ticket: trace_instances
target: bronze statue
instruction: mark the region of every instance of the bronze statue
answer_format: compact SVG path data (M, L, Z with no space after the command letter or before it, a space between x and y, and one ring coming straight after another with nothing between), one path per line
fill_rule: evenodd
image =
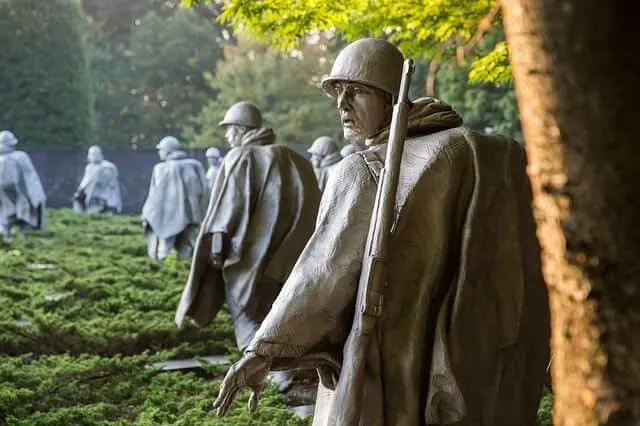
M211 190L215 183L221 164L222 160L222 156L219 149L215 147L211 147L206 150L205 154L208 166L206 174L207 180L209 184L209 189Z
M17 227L20 236L24 236L27 229L42 229L46 228L45 211L45 203L46 197L39 177L28 155L24 152L15 149L19 139L10 131L5 130L0 132L0 236L6 241L10 241L13 233L13 228Z
M88 151L87 159L88 163L81 181L73 197L73 207L76 212L87 213L101 213L110 216L121 211L122 205L119 180L117 167L112 163L104 159L101 149L97 146L91 146Z
M154 166L148 195L142 210L143 227L149 255L153 260L163 260L175 247L179 259L187 259L191 257L199 226L205 214L209 193L205 171L201 163L194 159L188 158L175 137L167 135L157 145L159 156L162 162Z
M325 136L321 136L315 140L307 151L311 156L311 163L317 178L320 189L323 190L326 185L327 179L331 169L337 163L343 159L336 143L332 138Z
M199 234L189 277L176 316L177 325L181 325L187 316L202 326L211 322L225 301L234 321L237 345L242 351L247 347L281 289L301 251L313 231L320 195L312 168L307 160L286 146L274 144L275 136L273 130L262 126L262 116L257 107L249 102L239 102L229 109L220 125L226 128L226 136L232 148L225 156L213 189L208 210ZM283 392L290 385L290 378L287 374L274 377Z
M394 45L380 39L361 39L342 49L322 87L337 101L346 140L364 140L368 149L345 158L334 168L325 189L315 229L276 301L241 358L227 373L214 406L224 416L239 389L251 388L250 409L255 409L263 380L269 371L315 366L321 379L313 425L380 426L443 424L495 426L508 425L534 425L548 361L550 328L547 294L541 273L540 256L530 204L531 192L525 169L526 158L522 146L513 140L477 133L462 127L462 119L450 106L429 97L398 104L404 57ZM378 217L373 205L390 198L394 204L384 217ZM394 102L398 111L407 111L405 127L396 118L389 138ZM387 192L387 173L398 170L396 193ZM386 249L381 254L370 251L380 239L388 238ZM405 148L396 153L399 129ZM371 230L390 228L390 234L369 234ZM361 343L364 332L369 343L364 348ZM381 220L392 221L377 229Z

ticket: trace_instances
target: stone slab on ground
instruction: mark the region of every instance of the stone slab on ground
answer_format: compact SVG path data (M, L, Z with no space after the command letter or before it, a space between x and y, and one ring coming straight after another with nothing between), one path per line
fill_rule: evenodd
M203 367L208 364L219 365L226 364L230 364L230 362L226 356L220 355L216 355L212 356L208 356L200 357L197 359L194 358L177 360L168 360L152 366L157 367L164 371L172 371L191 370Z

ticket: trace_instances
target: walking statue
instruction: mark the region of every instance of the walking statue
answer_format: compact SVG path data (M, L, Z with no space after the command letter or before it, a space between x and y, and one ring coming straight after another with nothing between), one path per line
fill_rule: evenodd
M97 146L91 146L88 151L87 159L88 163L81 181L73 197L73 207L76 212L87 213L101 213L110 216L121 211L122 205L120 187L118 176L118 169L114 164L104 159L101 149Z
M394 45L379 39L361 39L345 47L338 55L329 76L322 81L322 88L336 100L346 140L364 140L368 149L345 158L329 176L319 211L316 228L268 314L239 361L229 369L214 405L223 416L240 389L251 388L250 409L255 409L264 377L271 371L316 366L320 380L313 425L408 426L454 424L460 426L535 425L549 354L549 310L531 207L531 193L522 146L514 140L477 133L462 127L462 118L448 105L431 98L407 101L411 65Z
M28 155L24 152L15 149L19 139L10 131L6 130L0 132L0 236L6 241L11 241L13 228L18 227L19 235L24 236L27 229L46 229L45 210L45 194L39 177Z
M328 175L333 166L343 159L336 143L332 138L325 136L321 136L314 141L307 152L311 154L311 163L317 178L320 189L323 190L326 185Z
M163 260L175 247L179 259L187 259L191 257L199 226L205 214L209 192L204 168L199 161L187 157L185 152L181 149L180 142L174 136L166 136L157 145L159 156L162 162L154 166L148 195L142 210L143 227L149 255L153 260Z
M211 322L225 301L234 322L237 345L240 350L246 349L282 287L301 251L313 231L320 195L312 168L306 159L284 145L274 145L275 135L272 129L263 127L261 113L255 105L242 101L229 108L220 124L224 127L231 149L224 158L198 238L189 277L176 316L176 322L180 326L188 315L198 324L205 325ZM287 373L272 376L283 392L292 383Z
M221 164L222 160L222 156L219 149L215 147L211 147L206 150L205 155L207 159L208 167L206 174L207 180L209 184L209 189L211 190L215 183Z

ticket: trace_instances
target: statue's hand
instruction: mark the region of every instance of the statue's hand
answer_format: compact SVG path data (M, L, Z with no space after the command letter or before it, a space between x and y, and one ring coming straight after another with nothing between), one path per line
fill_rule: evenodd
M213 408L217 408L217 414L220 418L225 415L232 403L238 391L247 387L251 389L251 393L248 407L250 412L256 411L260 392L262 390L263 384L270 370L271 361L269 358L249 352L247 353L229 369L221 385L218 397L213 404Z

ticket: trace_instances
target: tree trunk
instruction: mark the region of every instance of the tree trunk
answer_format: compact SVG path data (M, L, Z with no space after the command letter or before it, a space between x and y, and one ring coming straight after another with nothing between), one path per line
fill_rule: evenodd
M640 53L638 49L638 30L635 15L625 8L627 2L616 0L501 0L529 161L528 172L534 188L534 203L539 239L542 245L544 275L549 286L552 317L552 371L554 394L554 424L563 426L640 425L640 142L637 138L640 110L637 105L640 92Z
M436 97L436 82L437 72L439 68L439 63L432 61L429 63L427 75L425 81L425 91L427 96L432 97Z

